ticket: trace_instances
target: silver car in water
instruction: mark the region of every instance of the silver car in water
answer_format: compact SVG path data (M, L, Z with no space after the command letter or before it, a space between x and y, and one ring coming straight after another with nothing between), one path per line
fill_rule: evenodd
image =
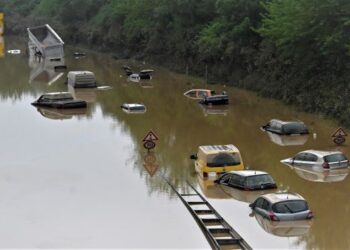
M294 193L284 193L274 193L262 195L249 205L255 213L259 214L264 217L273 221L283 221L302 220L309 219L313 218L313 214L311 210L310 210L306 201L303 197L298 194Z
M331 151L309 150L299 152L299 153L293 157L282 160L281 163L288 164L295 166L308 166L306 165L314 166L316 165L321 166L325 169L346 168L349 166L349 161L343 153L339 151Z

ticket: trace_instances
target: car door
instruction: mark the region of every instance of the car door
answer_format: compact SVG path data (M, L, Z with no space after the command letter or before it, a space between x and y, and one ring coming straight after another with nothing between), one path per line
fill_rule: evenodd
M306 153L299 153L294 157L293 158L292 164L296 166L302 166L306 163L305 162Z
M223 175L219 180L219 183L222 185L228 186L232 178L231 179L231 174L227 174Z
M242 182L242 178L241 176L236 174L232 174L228 184L230 187L239 188L243 188L241 184Z
M316 164L318 157L315 155L311 153L305 153L303 163L306 166L312 166Z
M256 203L254 209L254 211L263 216L264 217L268 218L268 211L267 211L269 207L269 202L265 199L261 197L256 201Z

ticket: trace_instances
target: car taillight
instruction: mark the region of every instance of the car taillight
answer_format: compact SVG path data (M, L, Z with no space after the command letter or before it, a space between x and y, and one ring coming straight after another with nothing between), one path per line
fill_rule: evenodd
M323 168L329 169L330 167L328 163L329 162L324 162L322 165Z
M314 217L313 213L311 210L308 214L307 219L310 219Z
M269 217L271 221L279 221L278 217L272 212L269 212Z

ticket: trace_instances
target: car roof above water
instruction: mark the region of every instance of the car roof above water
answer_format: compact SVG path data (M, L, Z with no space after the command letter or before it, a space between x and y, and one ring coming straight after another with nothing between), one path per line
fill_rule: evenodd
M251 170L239 170L237 171L232 171L228 172L228 173L240 175L240 176L245 177L260 175L264 175L269 174L263 171Z
M144 104L136 103L125 103L121 106L124 108L132 108L130 109L135 108L145 108L145 105Z
M64 99L73 98L72 94L68 92L54 92L50 93L46 93L41 96L42 97L49 99L55 100L53 99Z
M311 150L308 150L300 152L301 153L309 153L314 154L321 158L325 156L336 154L343 154L342 152L338 151L329 151L315 150L309 149Z
M273 119L269 121L272 122L277 122L283 125L292 123L296 123L305 125L304 122L300 121L283 121L279 119Z
M273 193L267 194L260 196L268 200L272 203L275 203L283 201L294 200L305 200L302 196L296 193L284 192L280 192L282 193Z
M201 146L198 148L206 154L210 154L225 153L239 153L239 151L237 147L236 148L233 144L230 144L226 145L207 145Z

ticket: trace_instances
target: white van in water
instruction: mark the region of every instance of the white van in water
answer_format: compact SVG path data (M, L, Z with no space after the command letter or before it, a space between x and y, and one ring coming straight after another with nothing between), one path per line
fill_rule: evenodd
M97 87L95 75L93 72L87 71L70 71L67 76L67 83L75 88L95 88Z

